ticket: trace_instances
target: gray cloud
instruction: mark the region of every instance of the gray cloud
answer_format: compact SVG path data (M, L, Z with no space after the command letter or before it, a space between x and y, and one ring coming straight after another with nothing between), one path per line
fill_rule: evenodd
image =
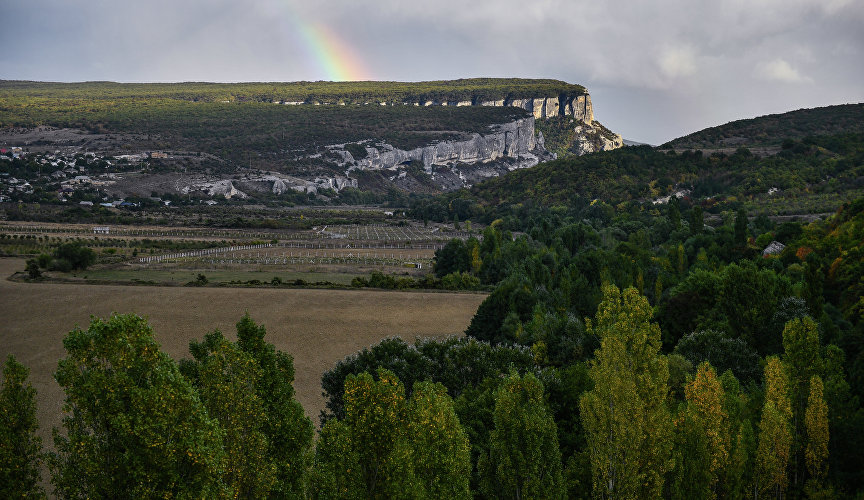
M241 2L230 0L152 0L148 2L64 0L8 0L0 4L0 17L6 21L0 35L0 78L72 81L91 80L142 81L283 81L328 79L328 72L304 41L302 25L313 23L328 27L357 55L352 63L365 69L371 79L420 80L483 76L551 77L586 85L592 93L598 119L628 138L658 143L697 129L731 120L799 108L864 100L864 0L666 0L662 1L504 0L426 0L407 2L403 0L256 0Z

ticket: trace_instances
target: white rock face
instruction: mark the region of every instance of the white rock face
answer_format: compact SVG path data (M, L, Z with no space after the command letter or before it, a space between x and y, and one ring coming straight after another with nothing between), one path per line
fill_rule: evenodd
M190 179L189 184L179 187L178 191L184 194L191 192L200 191L211 197L222 196L229 199L233 198L246 199L249 192L270 193L281 195L293 191L305 193L316 193L321 189L330 189L337 192L347 187L357 187L357 180L342 176L336 176L328 178L319 177L309 180L277 173L266 173L247 176L240 180L224 179L216 179L200 177ZM239 184L242 190L237 187L235 183Z
M504 101L484 101L480 105L489 106L498 106L507 105L524 109L533 113L536 119L549 118L559 116L567 116L572 117L579 121L589 124L594 121L593 107L591 103L590 96L586 94L574 97L556 97L525 99L514 99L508 102Z
M507 157L514 159L519 169L536 165L546 150L538 146L534 132L534 118L529 117L512 122L496 126L487 134L475 134L470 139L462 141L445 141L407 151L384 144L366 148L367 156L359 160L349 169L372 170L393 169L403 164L414 161L422 162L427 174L431 174L434 165L442 166L457 163L483 163ZM337 146L330 146L330 150L336 152L345 162L353 160L351 154Z
M623 139L621 135L613 133L605 129L596 122L589 124L584 122L573 129L576 133L574 144L577 154L581 155L599 151L606 151L623 147Z

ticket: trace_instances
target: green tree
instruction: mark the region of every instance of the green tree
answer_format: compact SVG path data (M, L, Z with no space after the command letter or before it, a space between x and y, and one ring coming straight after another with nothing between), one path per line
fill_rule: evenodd
M383 369L378 369L379 380L375 380L369 373L348 376L345 381L345 419L341 421L331 419L325 426L316 451L316 467L321 467L322 472L315 472L315 495L320 497L359 498L412 498L420 496L422 489L414 474L411 443L407 431L407 409L404 386L393 373ZM324 477L323 470L337 473L335 477Z
M822 378L814 375L811 379L807 407L805 416L806 440L805 456L807 470L809 478L805 488L811 497L817 496L819 492L825 492L825 480L827 475L829 431L828 422L828 409L824 398Z
M272 344L265 342L266 330L263 325L258 326L247 313L236 325L237 333L237 346L251 357L260 370L260 375L255 382L255 391L262 403L266 416L265 423L262 429L267 439L268 445L267 455L272 459L276 469L276 482L273 489L273 495L287 497L303 496L307 485L308 473L311 458L314 429L311 421L295 398L293 385L294 375L293 359L289 354L276 350Z
M672 467L670 462L672 423L666 403L669 373L667 360L659 353L661 345L659 326L650 322L652 310L646 299L631 288L623 292L608 284L603 291L604 298L599 307L594 322L588 322L588 332L600 338L601 344L588 370L595 387L580 397L580 407L590 455L594 495L603 498L656 498L661 494L665 473Z
M748 489L752 481L754 457L754 451L756 447L756 440L750 420L745 420L741 424L735 438L730 457L730 461L726 471L725 480L721 484L724 490L724 498L737 499L749 498Z
M789 397L792 410L791 424L794 438L792 454L792 486L799 489L804 481L805 471L805 413L807 408L810 391L809 383L812 377L821 376L823 368L823 362L820 352L820 348L818 326L812 318L807 316L794 319L786 323L783 333L783 340L784 352L783 363L787 370L789 382Z
M56 260L62 263L61 268L68 263L69 269L85 269L94 263L96 259L95 251L77 242L70 243L62 243L55 249L54 256Z
M517 373L512 373L495 392L495 403L493 415L494 427L490 434L488 455L480 456L478 466L482 479L481 487L487 496L499 498L563 498L565 491L562 474L561 456L558 441L556 424L544 399L543 384L530 373L521 378Z
M414 385L407 412L408 432L412 447L412 458L414 471L423 491L423 496L429 498L470 499L469 483L471 474L470 442L455 412L453 401L447 393L446 389L441 383L419 382Z
M709 469L710 475L709 486L716 497L716 485L719 478L728 463L730 447L730 438L728 416L723 406L725 397L723 388L712 366L705 362L700 365L692 382L686 386L687 408L688 415L705 434L709 461Z
M765 400L759 425L759 440L755 463L754 492L755 496L771 495L780 499L788 483L787 469L789 465L793 442L791 423L792 411L788 396L788 379L784 368L777 357L768 357L765 369Z
M126 497L143 498L166 497L217 497L223 490L220 480L223 460L221 432L216 419L211 419L191 384L180 372L176 363L160 350L146 321L136 315L114 315L109 320L93 319L88 330L75 329L63 340L68 356L59 361L55 378L66 393L63 419L66 435L54 432L55 453L51 457L52 480L60 497L90 497L97 498Z
M318 438L310 479L312 497L320 499L329 499L364 498L362 468L359 462L359 454L352 445L351 441L350 430L344 422L334 418L329 420L323 427Z
M15 359L14 355L9 355L3 369L3 384L0 390L0 498L45 497L40 485L41 477L40 468L43 458L41 439L34 434L38 428L38 422L36 418L36 392L27 381L29 370Z
M182 372L193 374L194 383L210 416L217 419L222 429L225 454L223 476L225 485L232 490L235 498L260 498L268 496L275 482L276 467L268 455L268 440L263 431L267 417L261 401L254 388L261 375L261 370L250 355L242 351L233 343L226 340L218 330L206 335L201 343L192 342L189 348L196 360L192 363L181 363Z
M36 259L27 259L25 271L27 272L30 279L35 279L40 278L42 274L38 263Z

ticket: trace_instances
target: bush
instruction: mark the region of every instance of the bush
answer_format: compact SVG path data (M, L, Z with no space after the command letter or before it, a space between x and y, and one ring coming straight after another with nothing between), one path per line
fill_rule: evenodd
M62 270L67 273L70 270L80 269L82 270L95 263L96 257L95 253L92 249L85 247L79 243L63 243L56 248L54 254L56 261L66 261L67 264L58 265L58 270Z

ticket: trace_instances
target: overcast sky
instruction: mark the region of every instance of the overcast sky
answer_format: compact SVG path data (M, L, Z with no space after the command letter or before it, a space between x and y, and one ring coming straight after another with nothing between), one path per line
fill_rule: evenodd
M482 76L552 78L585 85L593 97L596 118L625 138L657 144L699 129L737 119L809 107L864 101L864 0L469 0L136 0L0 0L0 78L51 81L108 80L126 82L179 81L286 81L331 79L335 69L365 79L411 81ZM332 57L321 57L321 48L329 49Z

